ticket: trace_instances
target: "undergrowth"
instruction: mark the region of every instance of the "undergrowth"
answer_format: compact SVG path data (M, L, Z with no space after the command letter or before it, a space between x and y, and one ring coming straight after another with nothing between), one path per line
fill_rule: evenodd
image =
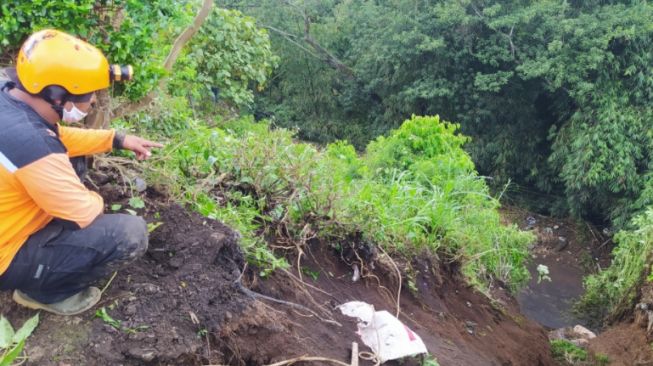
M637 229L621 231L613 237L617 245L613 251L613 258L611 266L597 274L588 276L585 280L584 284L586 291L584 295L576 305L575 310L589 321L594 326L600 326L607 317L617 317L622 313L632 310L640 285L646 280L646 276L650 271L651 255L653 248L653 209L649 208L645 213L632 219L631 226ZM653 280L649 276L648 281Z
M517 286L528 279L528 273L523 264L527 257L527 244L533 240L531 235L501 224L498 212L499 202L490 196L484 180L478 176L470 158L461 147L468 139L458 133L458 125L442 121L437 117L413 117L393 132L370 143L363 154L359 155L351 144L341 141L321 147L295 141L293 131L273 128L268 124L244 117L229 121L202 121L187 110L178 107L176 99L176 117L169 110L164 113L165 126L157 125L157 114L143 114L122 123L123 127L136 126L144 132L167 141L167 146L153 157L147 170L150 181L165 182L172 194L187 201L204 215L221 220L241 233L243 246L250 261L263 269L263 273L289 265L284 259L284 251L302 251L308 241L315 238L337 245L355 237L373 243L392 253L410 256L426 251L460 260L470 281L482 287L495 280Z
M609 364L609 359L606 355L600 354L593 354L582 348L566 340L558 339L551 341L551 352L554 359L560 366L604 366Z

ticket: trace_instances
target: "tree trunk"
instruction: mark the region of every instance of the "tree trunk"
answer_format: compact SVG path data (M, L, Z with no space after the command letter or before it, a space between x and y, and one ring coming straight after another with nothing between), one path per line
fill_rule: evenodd
M111 119L111 111L110 107L111 99L107 89L96 92L97 99L96 106L88 115L85 120L85 124L86 128L97 129L105 129L109 127L109 123Z

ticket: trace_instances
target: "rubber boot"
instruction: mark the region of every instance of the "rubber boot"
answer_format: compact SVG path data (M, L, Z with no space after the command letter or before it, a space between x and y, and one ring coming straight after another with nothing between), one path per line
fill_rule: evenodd
M19 290L15 290L13 294L13 300L17 303L31 309L42 310L56 314L65 316L76 315L88 310L100 301L101 291L96 287L90 287L74 295L59 302L49 304L45 304L38 302Z

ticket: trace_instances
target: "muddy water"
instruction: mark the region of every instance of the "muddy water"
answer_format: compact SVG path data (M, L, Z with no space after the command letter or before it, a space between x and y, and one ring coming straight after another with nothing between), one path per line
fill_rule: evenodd
M574 260L578 258L565 258L564 256L573 256L572 253L563 251L562 253L548 254L536 254L529 266L532 278L528 285L518 294L517 299L522 313L529 318L549 328L557 328L582 324L581 320L574 316L571 311L573 303L583 293L582 280L586 271ZM538 283L538 274L536 269L539 264L548 265L551 281L543 280Z

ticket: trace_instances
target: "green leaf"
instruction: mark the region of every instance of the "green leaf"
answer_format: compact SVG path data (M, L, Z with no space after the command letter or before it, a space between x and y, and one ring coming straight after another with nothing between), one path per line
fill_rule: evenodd
M129 200L129 204L132 208L139 209L145 208L145 202L139 197L133 197Z
M9 347L12 344L12 340L14 336L14 332L13 328L9 322L4 316L0 316L0 349L4 349Z
M117 329L120 329L121 325L120 321L113 318L108 314L106 309L107 308L103 307L96 311L95 316L99 318L104 322L109 325Z
M32 333L37 326L39 322L39 315L38 313L26 321L23 325L14 335L12 339L13 343L18 343L27 339Z
M121 209L122 207L122 205L120 204L115 204L111 205L111 207L112 212L113 211L117 211Z
M155 230L164 223L162 222L152 222L147 224L148 232L149 233L153 232Z
M4 356L0 361L0 366L8 366L12 365L13 361L20 355L23 349L25 341L23 340L17 344L11 351L4 355Z

